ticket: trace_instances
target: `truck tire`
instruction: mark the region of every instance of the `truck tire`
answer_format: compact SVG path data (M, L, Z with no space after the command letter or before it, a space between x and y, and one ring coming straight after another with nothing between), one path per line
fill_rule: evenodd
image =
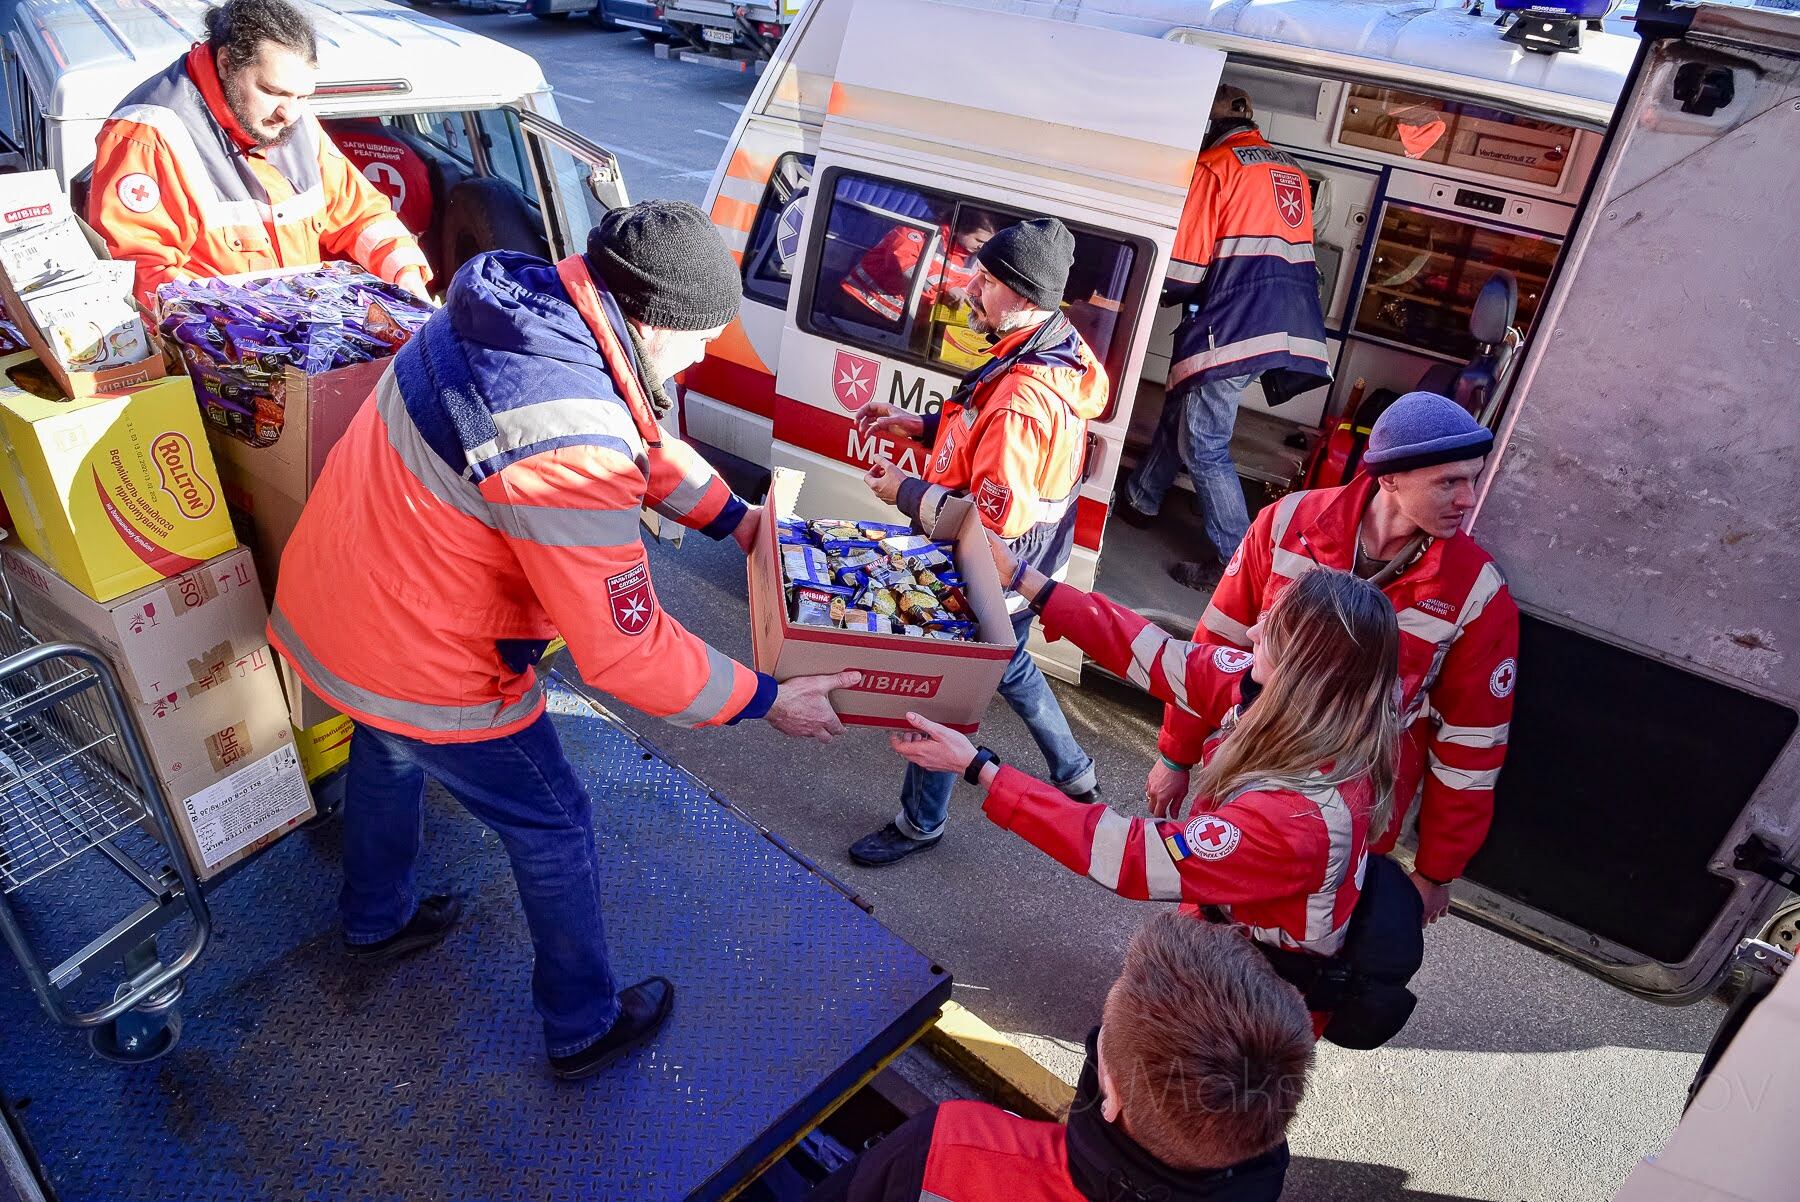
M602 30L615 31L622 28L605 14L604 4L596 3L594 7L588 11L587 17L591 24Z
M548 259L550 253L538 217L513 185L503 180L487 177L468 179L452 188L446 202L440 237L446 280L478 253L493 250L513 250Z

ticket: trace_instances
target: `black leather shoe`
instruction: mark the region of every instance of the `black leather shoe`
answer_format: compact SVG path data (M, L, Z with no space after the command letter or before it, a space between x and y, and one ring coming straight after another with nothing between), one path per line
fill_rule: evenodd
M1073 794L1068 794L1071 800L1082 804L1091 805L1104 803L1104 793L1097 783L1095 786L1084 792Z
M899 861L914 853L931 849L941 840L941 836L926 840L913 839L901 831L895 823L891 822L879 830L859 840L850 847L849 854L853 862L866 866L885 866Z
M1147 528L1156 522L1158 515L1146 513L1138 509L1127 499L1121 496L1116 507L1117 515L1131 527L1139 529Z
M1216 560L1179 562L1168 569L1169 576L1184 587L1198 591L1210 592L1221 578L1221 567Z
M577 1080L593 1075L613 1063L627 1053L649 1041L662 1027L672 1012L675 993L673 983L661 976L652 976L620 992L621 1013L611 1029L599 1041L580 1051L567 1056L549 1058L552 1074L563 1080Z
M461 901L452 895L432 895L419 902L414 916L402 930L384 940L371 944L344 944L345 952L353 959L375 961L397 959L437 944L455 927L461 915Z

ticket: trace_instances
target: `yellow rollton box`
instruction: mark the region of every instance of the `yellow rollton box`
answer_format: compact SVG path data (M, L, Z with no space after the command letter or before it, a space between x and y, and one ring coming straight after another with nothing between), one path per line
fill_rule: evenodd
M237 544L191 383L186 376L168 377L128 391L72 399L62 396L32 354L0 357L0 440L5 458L0 485L16 533L26 547L94 601L106 602L167 577L187 572Z
M354 730L354 722L346 716L338 715L305 729L294 727L296 745L299 750L301 766L307 780L313 783L347 763L351 736Z

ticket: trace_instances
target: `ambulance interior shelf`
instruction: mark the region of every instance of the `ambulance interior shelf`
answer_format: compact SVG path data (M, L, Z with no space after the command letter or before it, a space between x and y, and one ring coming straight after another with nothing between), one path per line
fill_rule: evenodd
M1480 351L1470 330L1470 318L1480 289L1499 271L1510 271L1518 281L1517 327L1529 331L1560 248L1560 240L1524 231L1489 227L1451 215L1391 202L1385 207L1352 327L1354 333L1454 362L1466 362Z
M959 297L973 268L972 256L993 232L1037 214L967 201L901 183L845 172L834 172L826 179L830 199L801 322L814 333L961 376L990 357L986 338L968 328L968 310ZM1143 294L1141 276L1149 259L1134 242L1071 225L1077 247L1062 309L1112 376L1115 388L1106 417L1117 402L1122 364L1128 341L1130 298Z

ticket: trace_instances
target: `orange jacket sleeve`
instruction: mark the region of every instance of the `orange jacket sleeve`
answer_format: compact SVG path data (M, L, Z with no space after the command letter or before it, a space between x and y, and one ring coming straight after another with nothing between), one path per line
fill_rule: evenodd
M88 222L101 236L114 259L133 261L136 268L135 294L147 310L153 310L156 289L165 283L196 278L186 267L201 230L199 214L190 204L172 155L158 133L148 126L114 119L107 122L99 133L88 201Z
M1013 373L998 383L972 436L974 440L968 495L974 502L984 524L1005 538L1017 538L1037 523L1041 506L1038 485L1044 462L1051 452L1052 433L1036 418L1004 406L1008 390L1030 386Z
M1164 303L1183 303L1196 298L1218 239L1219 205L1222 189L1221 180L1211 168L1197 159L1171 252L1171 260L1164 292Z
M348 160L315 121L314 132L319 141L321 177L325 196L324 228L319 245L327 258L349 258L391 284L408 268L416 268L428 284L433 276L421 248L394 211L391 202Z
M1273 561L1272 526L1276 506L1270 505L1261 510L1223 573L1196 630L1195 639L1248 649L1248 630L1260 616ZM1199 761L1205 739L1211 731L1174 706L1167 706L1158 739L1159 753L1176 764L1192 765Z
M762 715L774 697L774 681L747 669L691 633L661 607L652 586L648 561L637 527L645 479L626 456L606 448L577 445L545 451L511 465L481 482L481 489L544 610L566 640L584 681L631 705L676 724L699 728Z

